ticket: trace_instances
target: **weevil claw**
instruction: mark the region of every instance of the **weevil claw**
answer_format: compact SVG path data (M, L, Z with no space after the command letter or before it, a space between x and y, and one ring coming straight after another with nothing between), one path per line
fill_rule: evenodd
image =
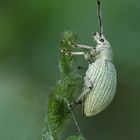
M70 44L73 48L77 48L77 44L70 40L69 42L69 46Z
M70 111L73 110L76 105L73 101L72 103L69 103L68 106L69 111L68 112L68 113L72 112Z

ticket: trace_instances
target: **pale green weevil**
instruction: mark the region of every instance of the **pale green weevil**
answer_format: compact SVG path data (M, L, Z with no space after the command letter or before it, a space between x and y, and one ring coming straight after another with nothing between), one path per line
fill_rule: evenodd
M97 0L98 10L97 10L99 21L100 31L95 33L94 33L93 37L97 44L95 48L91 47L92 46L80 45L70 41L70 43L72 47L88 49L91 51L89 53L85 52L70 52L67 54L76 55L83 55L85 58L89 63L88 68L85 74L84 79L84 86L82 92L75 101L70 106L72 109L76 104L83 103L84 114L87 116L91 116L95 115L99 113L107 107L111 102L115 94L117 82L116 70L114 65L113 64L113 54L112 49L110 44L106 39L103 34L103 26L102 22L100 4L100 0Z

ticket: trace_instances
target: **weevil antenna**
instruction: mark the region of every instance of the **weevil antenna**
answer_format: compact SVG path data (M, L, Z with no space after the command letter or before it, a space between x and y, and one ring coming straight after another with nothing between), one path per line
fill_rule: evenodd
M100 37L103 33L103 22L101 12L101 1L99 0L97 0L97 14L99 26L99 29Z
M70 107L68 102L67 101L67 105L70 112L72 116L74 122L77 128L79 134L82 134L77 122L73 113L72 109Z

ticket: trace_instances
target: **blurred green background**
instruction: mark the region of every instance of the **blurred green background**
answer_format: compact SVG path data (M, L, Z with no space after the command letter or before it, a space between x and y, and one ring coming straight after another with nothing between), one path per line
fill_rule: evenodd
M78 42L91 45L95 44L90 34L98 29L96 13L96 0L72 0L68 1L64 0L1 0L0 3L0 140L39 140L44 117L45 103L53 85L55 85L57 79L60 77L58 65L58 55L60 36L61 32L67 29L75 32L78 36ZM88 118L83 116L80 108L78 107L74 112L84 136L89 140L140 140L140 57L140 5L140 0L127 1L129 0L103 1L102 6L104 26L104 31L107 38L111 43L114 51L114 62L117 69L118 77L118 84L116 96L111 105L104 111L97 116ZM77 133L74 124L68 129L70 134Z

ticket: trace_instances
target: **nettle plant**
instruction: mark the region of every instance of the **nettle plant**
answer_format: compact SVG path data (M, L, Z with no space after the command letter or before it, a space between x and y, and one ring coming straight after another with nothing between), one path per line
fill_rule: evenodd
M74 65L74 57L71 55L66 55L64 51L71 52L73 49L69 43L69 41L75 41L75 37L73 33L69 31L67 31L62 34L62 36L60 48L60 62L59 66L62 77L62 79L58 81L55 87L50 95L49 101L47 106L48 106L46 114L45 123L43 128L42 139L43 140L59 140L63 139L63 137L62 133L65 127L65 125L71 114L70 112L69 103L73 102L76 96L78 96L78 94L80 91L82 86L83 78L77 71ZM78 135L71 136L68 138L65 139L69 140L84 140L83 136L79 133Z

